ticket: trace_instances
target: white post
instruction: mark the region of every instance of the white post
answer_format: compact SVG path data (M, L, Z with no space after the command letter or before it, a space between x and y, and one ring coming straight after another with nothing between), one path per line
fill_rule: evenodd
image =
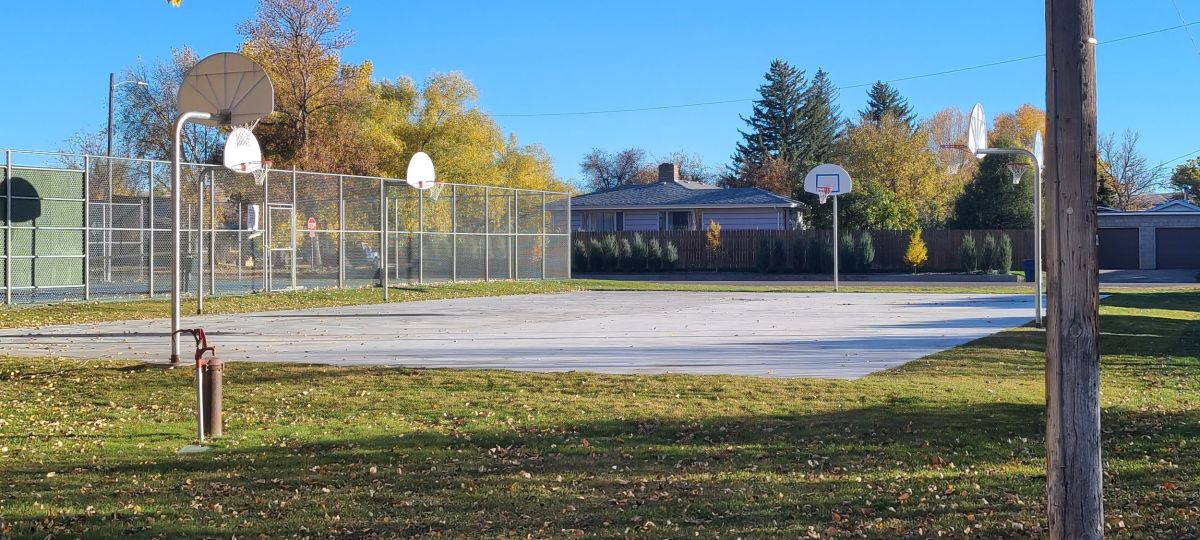
M1035 304L1035 324L1038 328L1043 326L1042 306L1043 290L1042 266L1043 262L1042 247L1042 173L1041 168L1035 158L1034 163L1035 181L1033 202L1034 208L1034 252Z
M204 281L205 277L204 258L205 245L204 234L204 216L205 210L204 199L205 185L203 173L199 174L197 190L198 197L197 246L196 258L197 262L197 315L203 314L204 291Z
M4 262L5 268L5 304L12 304L12 289L13 285L12 272L12 254L13 250L12 233L12 188L11 184L12 172L12 154L11 150L5 150L5 169L4 182L6 191L5 196L5 215L7 220L5 224L5 258Z
M491 234L490 227L490 195L488 186L484 186L484 211L485 233L484 265L485 267L485 281L490 281L490 238Z
M388 240L387 236L388 230L388 200L386 196L386 182L380 179L380 206L381 230L380 255L379 259L380 263L380 282L383 289L383 298L385 302L389 301L389 287L387 271L387 261L388 253L387 246Z
M180 246L181 198L181 145L180 141L182 128L190 120L210 119L212 114L200 112L184 112L177 117L172 128L172 239L172 268L171 319L171 347L170 362L176 365L179 361L179 346L177 333L180 329L181 315L181 250ZM201 372L197 368L197 383L198 399L200 396ZM203 441L203 432L202 419L198 418L199 437Z
M839 255L840 241L838 231L838 197L834 194L833 199L833 248L832 246L834 264L833 275L834 291L839 292Z
M83 276L84 300L91 300L90 272L91 263L90 248L91 237L90 208L90 156L84 155L83 195L84 203L84 241ZM37 260L36 253L32 253L35 257L33 260L35 265ZM11 226L11 214L9 214L10 224ZM32 284L36 287L36 283Z

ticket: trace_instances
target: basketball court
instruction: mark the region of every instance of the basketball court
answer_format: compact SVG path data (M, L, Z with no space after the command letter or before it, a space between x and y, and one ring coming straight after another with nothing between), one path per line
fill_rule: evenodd
M574 293L475 298L186 318L186 327L205 327L219 357L227 361L265 361L426 368L502 369L536 371L578 371L631 374L662 373L727 374L785 377L857 378L1031 321L1031 299L1024 295L867 293L828 294L659 292L579 292ZM0 346L7 354L119 359L165 362L171 349L166 319L9 330L0 330Z

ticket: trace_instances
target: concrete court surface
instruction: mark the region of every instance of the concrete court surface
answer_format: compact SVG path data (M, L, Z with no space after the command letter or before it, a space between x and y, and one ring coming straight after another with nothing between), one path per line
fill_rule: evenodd
M584 371L610 373L655 373L734 374L786 377L855 378L889 368L1032 320L1032 299L1027 295L868 293L573 292L569 293L459 299L229 315L185 316L182 327L204 327L222 360L276 361L405 367L484 368L541 371ZM0 330L0 349L4 354L165 361L169 352L168 319ZM187 362L193 349L188 337L181 348Z

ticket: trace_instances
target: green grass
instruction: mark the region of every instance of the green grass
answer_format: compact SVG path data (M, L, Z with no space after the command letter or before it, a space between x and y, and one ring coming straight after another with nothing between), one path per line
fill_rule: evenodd
M194 433L191 372L129 363L0 358L0 537L451 537L455 538L608 537L796 538L813 536L1024 537L1044 535L1043 362L1041 333L1021 327L857 381L702 376L627 376L335 367L235 363L226 368L226 434L212 453L177 455ZM1103 408L1106 514L1109 535L1154 538L1196 537L1200 528L1200 292L1119 293L1102 306Z

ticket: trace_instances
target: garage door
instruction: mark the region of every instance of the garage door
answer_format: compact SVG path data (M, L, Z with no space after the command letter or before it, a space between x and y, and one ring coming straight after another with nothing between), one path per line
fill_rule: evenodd
M1101 269L1139 269L1139 230L1135 228L1100 228L1099 233L1099 263Z
M1156 228L1156 253L1158 269L1200 269L1200 228Z

